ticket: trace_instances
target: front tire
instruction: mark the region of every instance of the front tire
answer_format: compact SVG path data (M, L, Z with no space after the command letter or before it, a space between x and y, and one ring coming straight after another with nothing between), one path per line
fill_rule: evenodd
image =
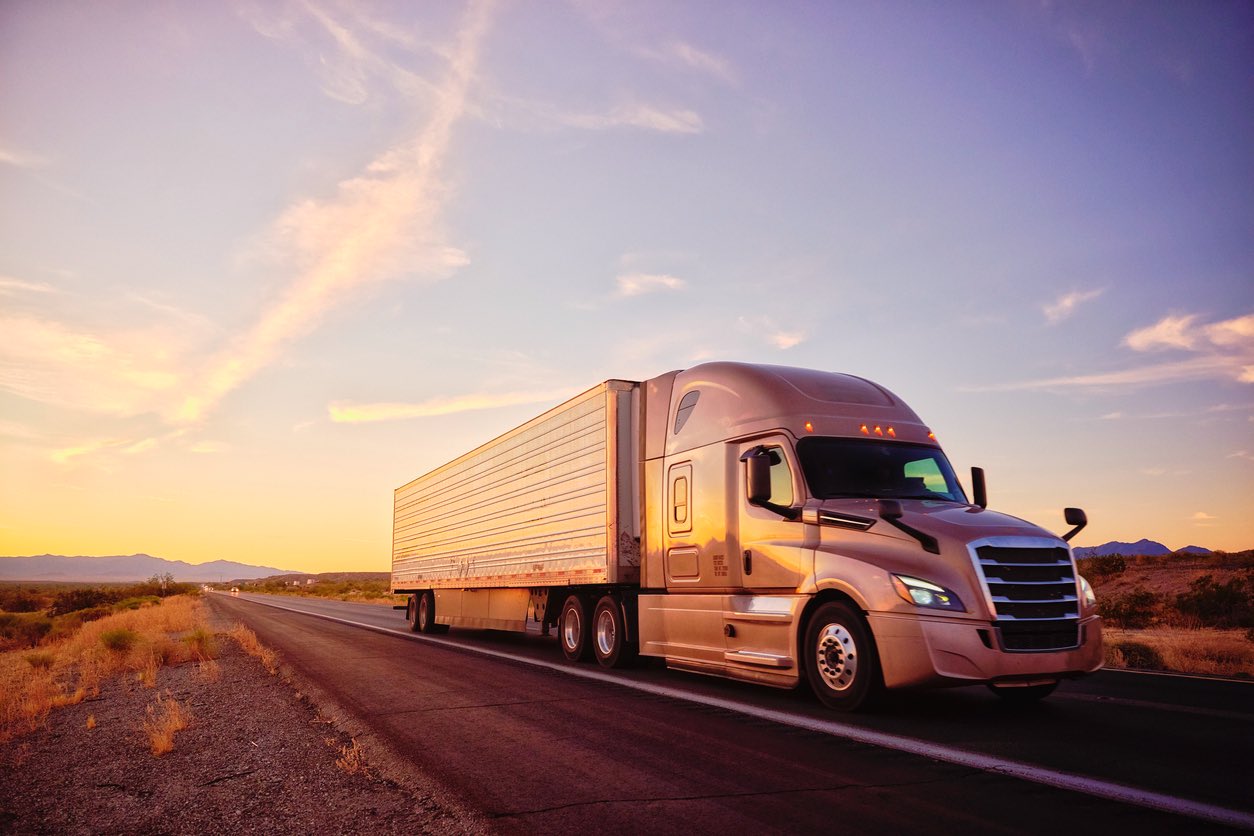
M589 637L589 612L585 601L580 595L570 594L564 603L559 626L559 639L565 659L573 662L588 661L592 654L592 643Z
M834 710L850 712L873 705L883 693L883 681L877 650L869 628L863 616L848 604L833 601L822 604L813 613L807 625L803 649L805 670L812 690L823 704Z

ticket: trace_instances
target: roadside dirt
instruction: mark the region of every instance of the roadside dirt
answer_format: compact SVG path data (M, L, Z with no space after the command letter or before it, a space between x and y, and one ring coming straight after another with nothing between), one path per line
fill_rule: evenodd
M395 766L375 765L345 730L337 727L292 680L270 674L226 635L218 635L217 678L207 677L195 663L160 669L155 688L146 688L131 674L104 682L99 698L54 710L43 728L0 746L0 834L67 834L339 833L344 834L481 833L487 830L482 820ZM177 701L191 714L190 726L176 734L173 751L154 758L142 723L159 696ZM231 625L214 621L214 630L226 630Z

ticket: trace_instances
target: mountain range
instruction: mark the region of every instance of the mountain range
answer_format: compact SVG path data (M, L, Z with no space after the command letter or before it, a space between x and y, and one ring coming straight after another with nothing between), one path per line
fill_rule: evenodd
M177 582L217 582L238 579L251 579L286 573L291 570L249 565L231 561L217 560L200 564L190 564L183 561L173 561L144 554L99 557L46 555L15 557L0 557L0 581L15 581L114 582L119 583L143 581L155 576L170 574Z
M1134 556L1138 555L1155 556L1167 555L1175 553L1200 555L1211 554L1211 550L1202 547L1190 545L1180 549L1173 550L1159 542L1146 539L1142 539L1134 543L1111 541L1098 546L1072 548L1076 559L1117 554L1125 556Z

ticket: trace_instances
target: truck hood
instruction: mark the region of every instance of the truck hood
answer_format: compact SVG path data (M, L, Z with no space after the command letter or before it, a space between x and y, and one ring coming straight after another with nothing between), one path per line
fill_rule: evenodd
M964 542L998 536L1022 536L1058 538L1057 534L1014 516L973 506L933 500L901 500L903 523L948 542ZM874 521L875 532L887 534L896 530L880 517L878 501L871 499L841 499L823 501L819 510L822 522L828 522L824 517L851 517ZM907 534L897 531L901 536L910 539Z

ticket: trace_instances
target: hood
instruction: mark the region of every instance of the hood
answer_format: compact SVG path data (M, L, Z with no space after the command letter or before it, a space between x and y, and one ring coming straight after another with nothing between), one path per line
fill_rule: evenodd
M956 504L952 502L925 500L900 500L903 515L901 521L943 541L967 542L988 537L1013 536L1047 537L1062 540L1057 534L1014 516L973 506ZM881 518L877 499L850 499L828 500L821 503L820 514L827 512L833 515L847 516L873 521L877 532L888 533L895 530ZM903 537L910 538L905 533L897 531Z

